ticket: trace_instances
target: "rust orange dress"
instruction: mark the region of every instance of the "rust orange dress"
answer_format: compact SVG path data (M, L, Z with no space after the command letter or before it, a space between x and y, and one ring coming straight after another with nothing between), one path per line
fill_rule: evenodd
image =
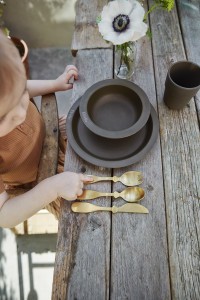
M25 121L11 132L5 136L0 138L0 193L5 192L5 186L8 185L14 186L33 182L37 179L37 174L45 133L45 125L39 112L34 104L30 101L27 112L27 115ZM61 135L59 138L59 154L58 167L57 169L58 173L63 172L64 162L64 156L66 148L66 141L63 142ZM44 207L48 209L58 220L60 211L60 200L59 198Z
M19 185L35 181L36 179L39 162L44 138L45 134L45 126L41 116L34 104L30 102L28 107L27 114L25 121L11 132L5 136L0 138L0 193L4 192L4 184L15 185Z

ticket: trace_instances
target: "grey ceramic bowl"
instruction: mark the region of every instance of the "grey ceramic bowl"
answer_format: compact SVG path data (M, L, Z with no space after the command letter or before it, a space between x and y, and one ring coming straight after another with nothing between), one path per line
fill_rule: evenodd
M146 123L150 115L150 103L146 94L140 87L130 81L118 79L108 79L96 83L89 88L84 94L81 99L79 110L82 121L87 127L91 131L100 136L108 138L117 139L127 137L132 135L139 131Z
M108 168L118 168L128 166L138 162L148 153L153 146L158 136L159 130L159 124L156 112L152 106L149 118L143 128L132 136L121 139L111 139L99 136L94 133L87 128L80 117L79 106L81 99L78 99L70 109L67 118L67 122L66 124L68 140L71 146L78 155L85 160L97 166L100 166Z

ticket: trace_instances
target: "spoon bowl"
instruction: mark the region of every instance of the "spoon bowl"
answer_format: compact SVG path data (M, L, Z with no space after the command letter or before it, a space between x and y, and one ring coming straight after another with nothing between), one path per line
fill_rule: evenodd
M119 197L123 198L125 201L130 202L136 202L143 199L145 195L145 193L143 189L139 187L130 187L126 189L121 192Z
M125 173L119 177L119 181L121 181L124 185L129 186L138 185L142 183L143 179L143 177L141 173L139 172L134 171L130 171Z

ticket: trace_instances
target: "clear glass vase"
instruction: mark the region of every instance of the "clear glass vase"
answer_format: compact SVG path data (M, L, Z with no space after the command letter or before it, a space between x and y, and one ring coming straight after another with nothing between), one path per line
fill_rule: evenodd
M114 51L114 58L115 70L115 74L118 78L125 79L129 79L133 74L135 70L136 47L136 46L135 42L129 42L121 45L116 45Z

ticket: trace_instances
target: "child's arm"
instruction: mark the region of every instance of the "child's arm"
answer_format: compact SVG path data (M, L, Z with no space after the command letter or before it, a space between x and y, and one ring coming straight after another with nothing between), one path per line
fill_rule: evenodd
M28 80L27 83L27 89L29 93L30 98L54 92L60 91L64 91L72 88L73 86L72 84L68 83L69 81L73 76L76 81L78 78L78 71L76 67L72 65L68 65L65 69L65 70L57 79L53 80Z
M22 222L53 201L57 199L57 197L61 197L67 200L75 200L77 196L81 195L83 191L83 187L84 183L93 181L90 177L84 176L83 174L79 174L70 172L64 172L46 179L41 182L31 190L19 196L9 199L9 195L4 191L0 196L0 227L7 227L11 228L18 224Z

